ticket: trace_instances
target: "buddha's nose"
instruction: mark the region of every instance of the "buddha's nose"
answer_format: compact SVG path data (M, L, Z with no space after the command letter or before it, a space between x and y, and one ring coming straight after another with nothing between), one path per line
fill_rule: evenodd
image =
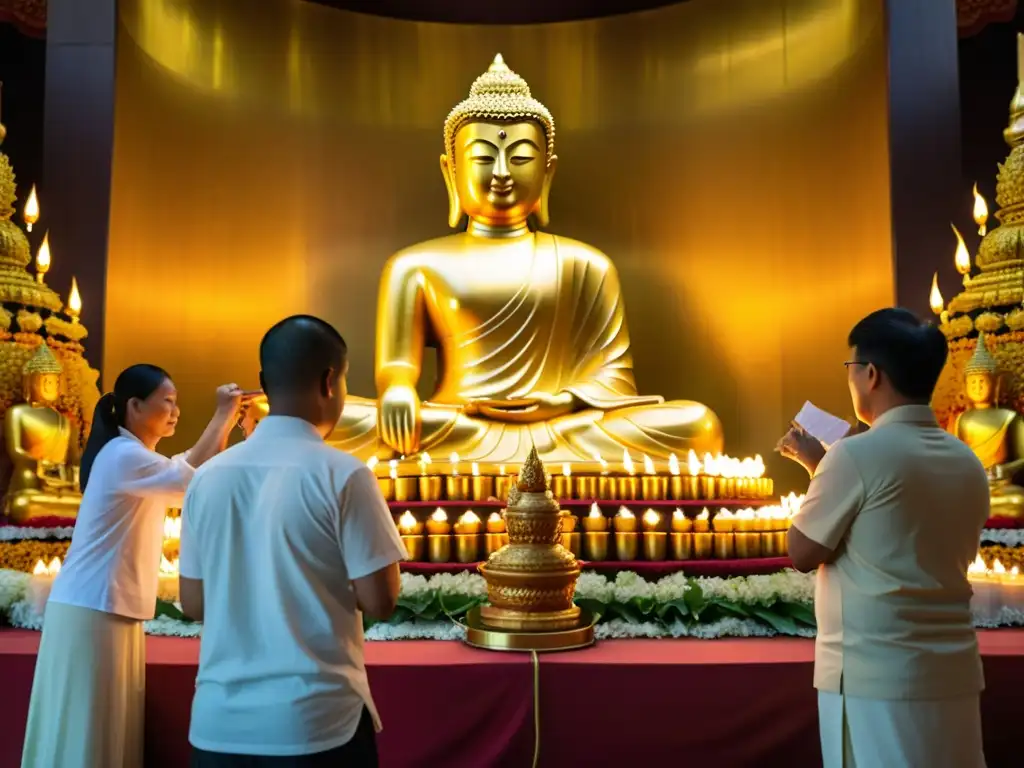
M497 160L494 166L493 175L496 180L505 181L509 180L511 176L507 159L502 151L498 156Z

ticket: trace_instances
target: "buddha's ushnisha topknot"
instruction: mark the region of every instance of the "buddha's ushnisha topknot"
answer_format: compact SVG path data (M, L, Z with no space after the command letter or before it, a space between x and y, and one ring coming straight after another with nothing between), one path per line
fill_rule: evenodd
M39 346L34 354L24 366L22 370L24 375L43 375L50 374L59 375L62 371L62 367L44 340Z
M965 366L965 375L978 374L985 374L992 375L996 373L998 369L998 364L994 357L988 350L984 332L980 332L978 337L973 355Z
M454 145L455 134L464 123L473 120L491 120L503 122L513 122L532 119L540 123L544 131L547 144L546 153L548 161L553 156L555 131L553 118L549 110L533 97L529 86L521 76L509 69L499 52L487 71L478 77L471 87L469 97L453 108L444 122L444 147L450 163L455 162Z

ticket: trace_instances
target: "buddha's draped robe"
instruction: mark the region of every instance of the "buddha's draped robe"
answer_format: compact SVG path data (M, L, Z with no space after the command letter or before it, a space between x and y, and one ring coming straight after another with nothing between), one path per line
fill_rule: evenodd
M449 238L426 243L393 256L382 275L378 312L377 379L380 384L390 366L403 366L418 371L428 327L438 347L441 373L437 391L422 406L421 450L443 458L456 451L462 460L501 464L522 462L535 444L543 461L593 461L596 456L618 462L624 449L653 458L722 451L721 423L713 412L699 403L638 395L619 278L609 258L581 243L539 232L503 241L462 234L465 256ZM535 423L507 423L464 413L465 404L478 400L519 401L535 393L571 393L579 403L574 413ZM392 458L393 452L377 440L377 402L351 397L330 442L361 457Z

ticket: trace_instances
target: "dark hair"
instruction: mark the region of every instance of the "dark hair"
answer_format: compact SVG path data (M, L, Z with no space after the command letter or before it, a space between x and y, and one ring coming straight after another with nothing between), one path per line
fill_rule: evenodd
M102 395L96 406L90 434L81 459L80 474L80 484L83 492L86 488L93 464L101 449L109 442L119 436L119 428L126 426L126 417L129 400L136 399L145 400L165 382L170 378L166 371L154 365L146 364L135 364L120 373L115 382L113 391Z
M936 326L924 323L911 311L901 308L886 308L872 313L857 323L849 334L848 345L856 350L857 361L874 364L889 380L898 393L911 400L924 403L929 402L947 358L948 348L946 338Z
M318 385L326 371L331 368L337 373L343 369L347 359L347 345L338 331L324 320L308 315L295 315L278 322L263 337L259 350L261 386L270 400L278 393L293 393L305 391Z

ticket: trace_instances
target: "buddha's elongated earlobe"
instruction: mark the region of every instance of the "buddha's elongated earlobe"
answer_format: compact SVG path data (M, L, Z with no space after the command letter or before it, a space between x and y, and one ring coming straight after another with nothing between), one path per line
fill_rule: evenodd
M451 228L457 228L462 218L463 213L455 181L454 169L448 161L447 155L443 154L440 157L440 166L447 190L449 203L448 223Z
M538 226L543 227L547 226L550 220L549 209L549 199L551 187L557 166L557 156L553 154L547 164L546 172L542 187L541 194L534 212Z

